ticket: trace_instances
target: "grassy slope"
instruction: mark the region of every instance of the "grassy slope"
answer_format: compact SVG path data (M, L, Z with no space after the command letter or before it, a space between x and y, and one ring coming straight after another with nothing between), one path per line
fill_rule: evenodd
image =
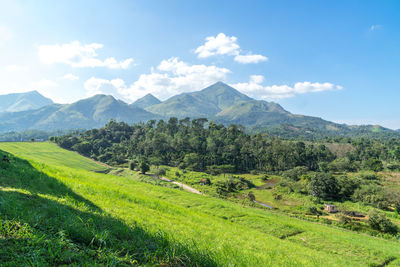
M399 259L398 243L299 220L258 209L248 208L223 200L137 182L132 179L86 171L103 167L72 152L66 151L47 143L0 143L0 149L16 155L9 169L0 169L0 212L1 216L0 237L0 262L15 260L12 265L47 262L51 264L72 263L76 262L90 264L94 262L105 264L126 263L177 265L181 262L200 265L299 266L351 266L380 265L394 258Z

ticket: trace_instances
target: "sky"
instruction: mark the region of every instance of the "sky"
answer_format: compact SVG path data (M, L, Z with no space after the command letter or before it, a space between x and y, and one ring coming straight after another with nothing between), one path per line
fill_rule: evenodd
M129 103L149 93L163 100L180 93L200 90L218 81L222 81L256 99L276 102L292 113L315 116L340 123L355 124L377 124L394 129L400 128L400 1L393 0L359 1L294 1L277 0L273 1L230 1L118 0L110 1L72 0L44 1L0 0L0 94L4 94L36 90L58 103L70 103L99 93L110 94Z

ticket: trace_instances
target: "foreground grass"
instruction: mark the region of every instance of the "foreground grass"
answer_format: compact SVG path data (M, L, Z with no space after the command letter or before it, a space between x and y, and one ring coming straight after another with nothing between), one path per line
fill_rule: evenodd
M138 182L131 178L96 173L87 171L103 167L91 161L89 166L86 158L47 143L36 144L24 143L0 143L0 149L13 154L10 166L0 170L0 263L12 265L57 265L61 264L100 265L149 265L248 266L376 266L399 263L400 256L399 243L371 237L299 220L264 210L245 207L228 201Z

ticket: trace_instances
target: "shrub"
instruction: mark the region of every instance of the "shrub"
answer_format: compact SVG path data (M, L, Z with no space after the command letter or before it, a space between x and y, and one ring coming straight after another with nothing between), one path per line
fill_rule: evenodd
M150 170L150 168L146 160L142 160L139 165L139 168L142 174L144 174Z
M321 213L316 206L308 206L306 210L306 214L313 215L320 215Z
M251 191L247 193L246 196L246 197L249 201L254 202L256 198L255 197L254 193Z
M366 185L362 185L360 188L356 189L352 197L353 200L357 202L361 202L365 204L368 204L381 209L387 208L389 204L383 188L377 185L373 184L370 184Z
M383 164L381 160L372 158L370 158L368 159L363 161L362 164L362 168L366 170L375 171L373 172L378 172L383 170Z
M166 175L166 170L163 168L157 167L159 168L155 168L153 172L154 172L155 175L159 177L165 175Z
M328 169L333 172L337 172L352 171L354 170L354 166L351 163L350 159L346 157L342 158L338 158L328 164Z
M301 166L299 166L292 169L286 171L282 173L282 175L283 177L293 181L298 181L302 175L306 174L308 170L307 167Z
M398 227L389 219L383 214L378 212L377 210L371 210L368 214L369 218L368 219L368 223L372 229L383 232L384 233L388 233L394 235L398 233Z
M136 163L133 161L132 160L129 164L129 168L130 170L134 170L136 166Z

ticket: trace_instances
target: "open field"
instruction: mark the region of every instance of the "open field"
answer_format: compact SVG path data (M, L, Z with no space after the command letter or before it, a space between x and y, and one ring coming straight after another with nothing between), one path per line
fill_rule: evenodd
M1 214L0 235L0 262L12 265L74 264L91 265L96 263L104 265L162 265L166 266L187 265L210 266L364 266L394 266L400 262L399 242L376 238L332 227L291 218L285 215L234 203L221 199L138 182L139 176L131 172L132 178L91 172L106 168L88 159L48 143L0 143L0 147L11 159L10 166L0 169L0 210Z

